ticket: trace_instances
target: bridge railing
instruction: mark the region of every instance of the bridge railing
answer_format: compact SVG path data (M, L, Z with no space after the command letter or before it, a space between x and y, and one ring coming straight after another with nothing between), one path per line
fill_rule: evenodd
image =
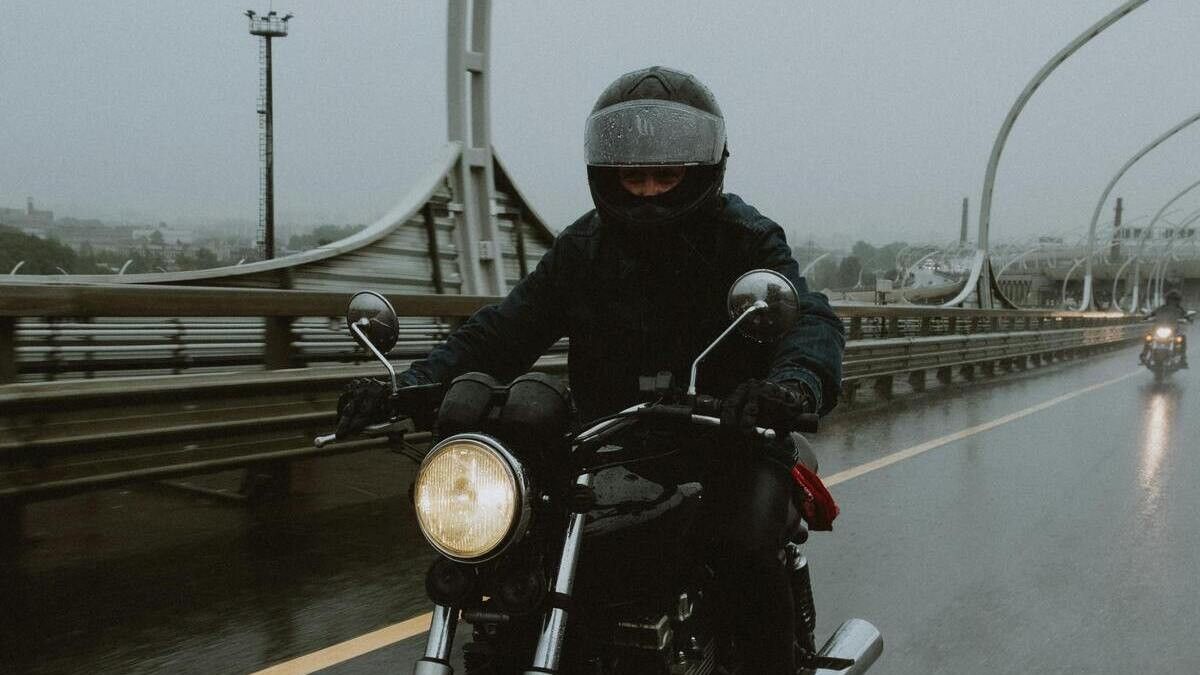
M239 468L272 467L273 475L285 475L288 463L298 458L379 447L382 441L364 441L313 448L310 439L333 428L335 402L341 388L352 377L381 374L376 363L347 364L354 354L340 324L348 294L178 287L11 286L0 287L0 327L5 348L0 353L11 383L0 386L0 505L38 499L123 483ZM879 396L893 396L901 382L920 392L931 375L943 383L1011 370L1115 347L1139 338L1143 327L1119 314L951 309L929 307L838 305L850 339L844 356L844 397L852 401L865 383ZM38 358L37 344L51 319L87 338L90 326L130 342L101 356L101 336L92 334L93 365L127 349L153 349L131 358L151 359L159 339L176 339L194 355L208 338L228 349L242 367L201 369L199 357L181 363L179 375L11 382L18 373L46 379L17 358ZM397 366L422 353L443 331L495 298L438 295L391 297L398 312L409 320L409 356L396 358ZM318 367L286 367L315 354L305 344L328 340L330 358L311 358ZM538 361L538 369L561 374L566 372L566 354L559 350ZM235 335L224 343L218 334L225 329ZM172 321L189 327L181 334Z
M0 285L0 383L45 379L163 374L258 366L270 369L359 362L367 357L346 334L342 320L349 294L307 291L136 285L38 285L16 283ZM1120 315L1053 311L1015 311L952 309L903 305L881 306L834 303L851 340L1055 330L1117 324L1128 320ZM422 355L444 338L456 323L499 298L449 295L409 295L390 298L402 318L401 339L393 355L400 358Z

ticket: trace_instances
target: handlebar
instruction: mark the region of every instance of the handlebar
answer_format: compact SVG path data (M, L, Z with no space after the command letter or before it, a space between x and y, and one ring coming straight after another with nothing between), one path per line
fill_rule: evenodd
M354 438L367 438L382 437L414 431L414 427L411 418L402 418L367 426L359 433ZM322 448L331 443L342 441L343 442L352 439L338 439L336 433L316 436L313 441L314 448Z
M622 419L637 416L682 420L699 425L721 427L720 411L723 401L714 397L702 395L695 397L692 404L677 405L673 404L645 404L637 405L593 423L575 437L575 442L583 442L598 436ZM795 418L792 430L804 433L816 433L819 428L819 416L812 413L805 413ZM756 426L755 432L764 439L772 440L777 437L775 430Z
M700 395L695 398L694 407L696 415L720 418L723 401L715 397L704 395ZM793 430L803 433L817 433L819 429L819 416L814 413L806 413L799 415L794 421ZM774 438L773 434L767 438ZM710 422L701 422L706 425Z

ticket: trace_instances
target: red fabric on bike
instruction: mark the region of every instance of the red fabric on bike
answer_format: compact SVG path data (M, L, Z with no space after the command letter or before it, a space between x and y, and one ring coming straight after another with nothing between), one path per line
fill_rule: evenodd
M839 513L839 507L819 476L801 464L795 464L790 471L796 483L805 493L801 508L806 521L812 530L828 531L832 530L832 524Z

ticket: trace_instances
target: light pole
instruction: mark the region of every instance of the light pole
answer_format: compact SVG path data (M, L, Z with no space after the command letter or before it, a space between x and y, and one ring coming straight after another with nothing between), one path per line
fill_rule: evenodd
M290 13L281 18L273 9L268 14L259 16L253 10L247 10L243 13L249 18L249 33L262 39L260 57L262 64L260 75L260 98L258 108L261 134L260 139L260 243L263 258L268 260L274 258L275 213L274 204L273 114L272 39L287 37L289 20L294 17Z
M991 308L993 304L991 289L991 273L988 257L988 241L992 196L998 162L1009 134L1018 116L1035 91L1057 67L1090 40L1120 19L1145 3L1148 0L1128 0L1078 36L1050 59L1034 76L1022 91L1008 113L994 142L986 170L982 193L978 226L977 252L967 281L959 295L944 305L957 306L963 304L973 292L977 293L978 305L982 308Z

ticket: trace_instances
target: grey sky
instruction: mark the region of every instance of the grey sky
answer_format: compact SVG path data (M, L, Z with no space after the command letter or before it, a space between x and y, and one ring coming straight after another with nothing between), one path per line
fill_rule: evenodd
M726 114L732 152L726 186L786 226L793 238L946 239L956 236L960 198L971 196L973 224L987 156L1005 112L1033 73L1070 39L1120 3L1116 0L876 0L856 2L545 2L493 3L493 123L496 148L535 207L558 229L590 206L580 148L583 121L602 86L623 71L658 62L694 72L713 89ZM21 206L27 194L62 215L188 222L256 217L256 133L257 43L247 33L243 1L170 5L162 2L81 3L58 0L1 0L0 5L0 206ZM297 0L275 6L295 13L290 36L276 45L277 191L281 221L370 222L399 200L444 142L445 5L441 0L328 2ZM1013 238L1085 227L1098 194L1114 171L1141 145L1200 108L1200 4L1192 0L1153 0L1100 36L1060 68L1034 97L1014 130L1000 167L993 217L995 238ZM1150 212L1199 176L1200 129L1192 129L1155 151L1117 186L1131 217ZM1197 196L1181 203L1187 211L1200 206Z

